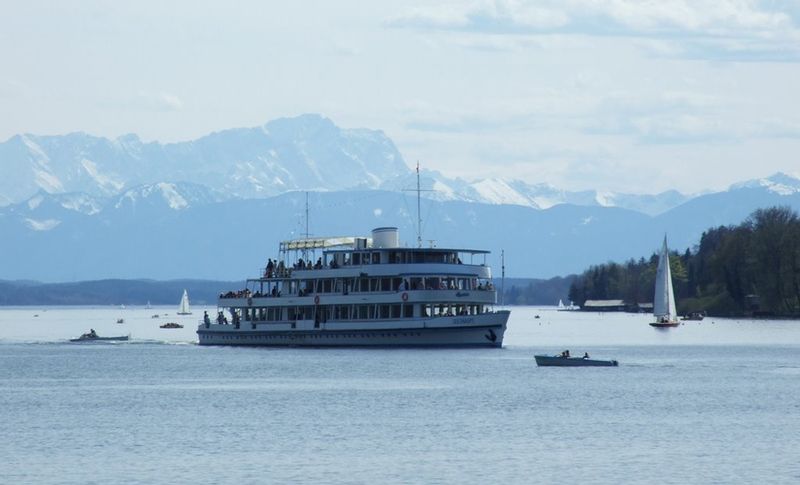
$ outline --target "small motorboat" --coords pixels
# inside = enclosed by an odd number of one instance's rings
[[[158,314],[154,314],[150,317],[154,319],[160,318],[160,315]]]
[[[165,329],[170,329],[183,328],[184,326],[175,322],[170,322],[160,325],[160,328]]]
[[[535,355],[535,359],[538,366],[578,367],[587,366],[618,366],[618,362],[615,360],[601,360],[584,357],[569,357],[561,355],[550,356],[548,355]]]
[[[107,337],[101,337],[97,335],[94,331],[92,331],[83,334],[77,338],[70,339],[70,342],[79,342],[114,341],[128,341],[130,337],[129,335],[125,336]]]
[[[686,321],[702,321],[706,315],[706,313],[704,312],[693,312],[681,318],[681,320]]]
[[[118,318],[120,319],[117,319],[116,323],[118,324],[122,324],[124,323],[124,319],[122,318]]]

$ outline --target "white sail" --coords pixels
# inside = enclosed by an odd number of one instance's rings
[[[184,290],[180,303],[178,314],[183,315],[187,315],[191,314],[189,303],[188,293],[187,290]]]
[[[662,249],[659,258],[655,284],[654,305],[653,311],[657,322],[673,322],[677,320],[677,312],[672,284],[668,250],[667,245],[667,240],[665,235]]]
[[[558,304],[557,308],[560,309],[565,309],[565,305],[564,305],[562,300],[560,298]]]

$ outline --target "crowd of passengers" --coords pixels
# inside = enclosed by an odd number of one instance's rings
[[[218,311],[216,319],[217,324],[224,325],[230,324],[229,323],[228,319],[222,311]],[[232,316],[233,324],[235,325],[239,323],[239,316],[236,312],[232,312]],[[204,315],[203,319],[205,324],[209,325],[211,321],[207,311],[204,311]]]
[[[291,266],[293,270],[328,269],[336,269],[340,267],[334,258],[327,264],[323,262],[320,256],[313,265],[310,259],[305,261],[301,258]],[[264,271],[264,278],[283,277],[288,277],[290,273],[287,269],[283,261],[273,260],[269,258]],[[346,257],[342,264],[346,266],[350,264],[350,260]],[[462,264],[461,258],[456,258],[456,264]]]
[[[311,260],[304,261],[303,259],[298,259],[298,261],[292,265],[292,269],[296,270],[315,269],[335,269],[339,268],[339,266],[334,259],[328,265],[324,264],[321,257],[316,261],[318,262],[312,264]],[[284,261],[274,261],[270,258],[267,263],[264,273],[264,278],[285,277],[290,276],[283,262]],[[345,265],[349,264],[349,260],[345,260]]]

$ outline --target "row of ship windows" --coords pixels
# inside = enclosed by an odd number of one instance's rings
[[[466,315],[474,315],[482,313],[488,308],[483,305],[475,304],[442,304],[389,304],[355,305],[306,306],[290,307],[252,308],[234,309],[237,318],[246,321],[273,321],[316,320],[324,322],[330,320],[363,320],[409,318]]]
[[[393,337],[406,337],[421,336],[421,332],[387,332],[370,334],[365,333],[345,334],[317,334],[303,335],[302,338],[321,339],[358,338],[373,338],[380,337],[384,338]],[[228,335],[216,336],[201,334],[201,338],[206,339],[239,340],[283,340],[290,339],[294,340],[300,337],[293,335]]]

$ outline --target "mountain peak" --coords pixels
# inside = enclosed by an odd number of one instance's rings
[[[796,193],[800,193],[800,179],[782,172],[778,172],[766,178],[755,179],[734,184],[730,188],[730,190],[762,188],[780,195],[791,195]]]

